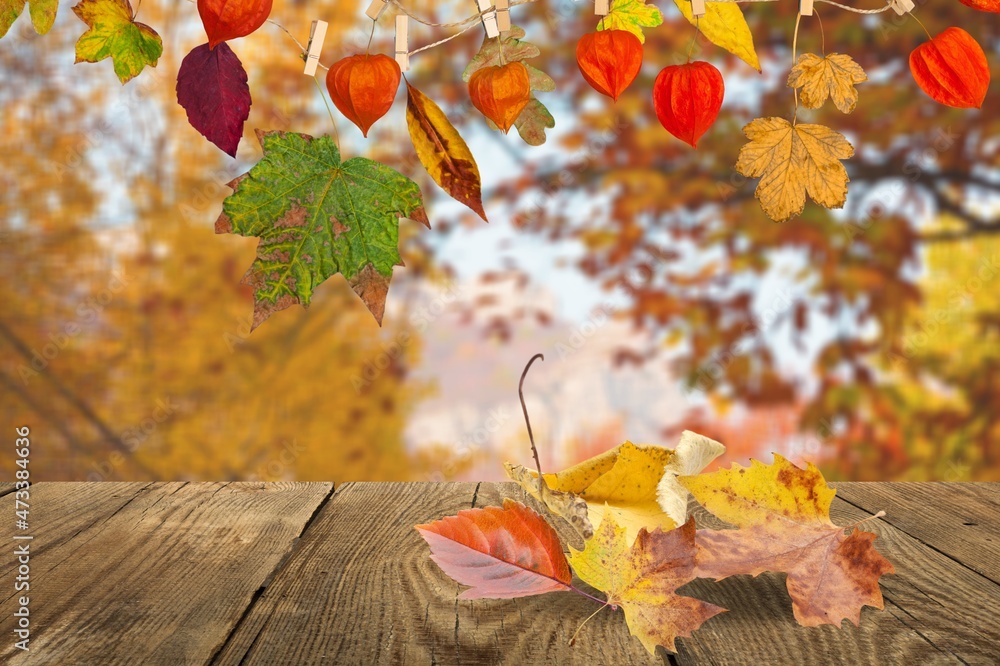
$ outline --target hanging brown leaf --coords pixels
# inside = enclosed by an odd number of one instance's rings
[[[828,208],[841,208],[846,200],[848,177],[846,169],[840,161],[851,157],[855,150],[842,134],[822,125],[801,123],[794,125],[783,117],[757,118],[743,128],[744,133],[750,141],[741,149],[736,165],[736,171],[749,178],[761,178],[755,192],[765,213],[773,220],[781,222],[801,213],[804,208],[807,193],[814,202]]]
[[[867,76],[862,68],[848,55],[836,53],[823,57],[808,53],[801,55],[792,68],[787,81],[788,87],[800,89],[800,102],[807,108],[820,108],[828,98],[832,99],[836,107],[843,113],[851,113],[855,108],[859,97],[854,84],[866,81]]]
[[[407,82],[407,110],[406,114],[408,131],[419,159],[434,181],[453,198],[473,210],[484,220],[488,221],[482,203],[480,174],[475,159],[466,143],[438,105]]]

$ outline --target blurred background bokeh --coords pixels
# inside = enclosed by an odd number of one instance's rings
[[[704,40],[695,42],[694,55],[722,69],[728,93],[719,119],[694,152],[661,129],[653,114],[649,90],[659,69],[685,60],[694,32],[670,2],[659,2],[667,21],[647,33],[643,73],[615,106],[585,85],[574,63],[576,39],[595,25],[591,3],[550,0],[514,7],[511,15],[543,53],[534,63],[557,79],[557,92],[539,95],[557,120],[541,148],[492,131],[469,105],[460,73],[483,39],[480,28],[412,58],[408,79],[443,106],[469,142],[482,170],[488,226],[442,195],[417,162],[404,127],[405,94],[366,139],[338,115],[343,152],[379,158],[420,183],[434,230],[403,222],[403,268],[396,269],[382,329],[338,275],[318,289],[312,307],[281,311],[250,335],[251,293],[238,283],[255,254],[256,240],[212,232],[229,181],[261,158],[252,128],[331,133],[330,118],[289,37],[272,24],[232,45],[249,72],[253,106],[237,160],[227,157],[190,128],[173,92],[180,60],[205,38],[193,3],[176,0],[143,0],[138,18],[162,34],[165,51],[158,65],[122,87],[108,63],[74,65],[74,43],[85,28],[64,1],[52,32],[39,38],[23,15],[0,44],[0,423],[33,429],[32,479],[490,480],[503,477],[502,460],[531,460],[516,390],[523,364],[537,351],[546,355],[528,377],[526,395],[545,467],[553,470],[628,440],[671,446],[682,429],[696,430],[728,445],[723,464],[779,454],[816,461],[831,479],[999,480],[1000,474],[1000,85],[995,81],[981,110],[950,110],[927,99],[908,75],[907,55],[926,38],[918,23],[890,12],[866,17],[817,4],[821,19],[802,22],[799,51],[848,52],[870,74],[852,116],[826,109],[799,114],[839,130],[857,147],[846,208],[831,212],[809,204],[803,216],[781,225],[766,219],[753,197],[754,185],[733,171],[745,123],[759,115],[789,116],[792,92],[785,88],[796,2],[744,4],[761,58],[763,76]],[[275,1],[272,17],[304,43],[314,17],[332,22],[322,62],[364,50],[370,29],[362,0]],[[985,47],[996,75],[1000,66],[1000,17],[971,10],[955,0],[926,0],[915,11],[933,35],[951,24],[964,27]],[[441,24],[469,16],[475,3],[411,1],[410,11]],[[373,51],[391,51],[391,9],[374,30]],[[450,34],[410,24],[414,47]],[[12,476],[14,456],[0,456],[0,468]]]

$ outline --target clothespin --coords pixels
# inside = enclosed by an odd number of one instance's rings
[[[329,23],[321,20],[314,20],[312,23],[309,42],[307,48],[307,52],[304,73],[309,76],[315,76]]]
[[[495,4],[496,8],[497,24],[500,32],[508,32],[511,28],[511,24],[509,10],[509,0],[496,0]]]
[[[799,0],[799,14],[802,16],[812,16],[813,12],[814,0]]]
[[[705,15],[706,11],[706,7],[705,0],[691,0],[692,8],[692,15],[695,17],[700,17]]]
[[[497,17],[496,10],[482,14],[482,20],[488,37],[497,37],[500,31],[497,24]],[[477,5],[481,13],[493,7],[493,0],[477,0]]]
[[[913,0],[890,0],[890,6],[897,15],[903,15],[911,11],[915,5]]]
[[[385,10],[389,3],[389,0],[372,0],[366,11],[366,15],[374,21],[377,21]]]
[[[408,16],[404,14],[400,14],[395,17],[395,59],[401,70],[408,71],[409,67],[408,44]]]
[[[594,12],[596,16],[605,16],[609,13],[610,9],[609,4],[610,4],[609,0],[595,0],[595,12]]]

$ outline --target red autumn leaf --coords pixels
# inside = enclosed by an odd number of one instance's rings
[[[987,12],[1000,13],[1000,0],[958,0],[963,4],[974,9]]]
[[[271,12],[272,0],[198,0],[197,5],[204,26],[209,39],[209,46],[213,49],[220,43],[251,34],[265,22]]]
[[[222,43],[213,50],[207,43],[196,47],[184,58],[179,69],[176,90],[178,102],[186,111],[189,123],[210,141],[231,156],[235,156],[252,101],[250,94],[247,75],[239,59],[226,43]]]
[[[956,108],[980,108],[985,98],[990,80],[989,66],[984,51],[974,38],[961,28],[949,27],[929,41],[920,45],[911,53],[909,61],[911,73],[922,90],[939,103]]]
[[[700,138],[714,122],[718,115],[724,97],[724,81],[718,69],[706,62],[698,61],[681,65],[668,66],[661,71],[654,82],[653,95],[654,109],[660,122],[672,135],[696,148]]]
[[[456,515],[415,527],[431,548],[431,557],[445,573],[461,584],[471,586],[458,596],[463,599],[488,598],[515,598],[568,589],[572,576],[558,536],[540,515],[516,501],[505,499],[503,508],[489,507],[461,511]]]
[[[618,97],[634,80],[640,71],[643,55],[641,41],[632,33],[625,30],[606,30],[583,35],[578,42],[576,52],[577,62],[584,79],[597,91],[617,101]]]
[[[359,54],[344,58],[333,64],[327,73],[326,84],[332,99],[337,108],[367,136],[369,128],[391,108],[401,77],[400,67],[393,58],[380,54],[373,55]]]
[[[471,101],[478,110],[506,133],[531,99],[529,74],[524,64],[518,61],[501,66],[488,66],[477,70],[471,75],[468,84]]]

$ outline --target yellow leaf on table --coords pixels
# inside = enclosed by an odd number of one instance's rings
[[[578,551],[570,546],[570,565],[580,579],[606,594],[608,603],[622,608],[631,634],[639,639],[650,653],[655,653],[656,644],[675,652],[675,638],[688,636],[704,622],[725,609],[697,599],[676,594],[677,589],[695,578],[696,547],[695,540],[695,525],[693,519],[675,530],[640,530],[634,542],[626,536],[626,530],[616,524],[614,513],[609,512],[593,539],[587,541],[584,550]]]
[[[862,67],[848,55],[836,53],[823,57],[808,53],[800,55],[792,68],[787,81],[787,87],[800,89],[800,102],[807,108],[819,108],[828,98],[832,99],[836,107],[843,113],[851,113],[856,107],[858,96],[855,84],[866,81],[867,76]]]
[[[658,496],[658,487],[669,464],[674,472],[697,473],[724,449],[719,444],[705,438],[687,441],[683,436],[677,452],[656,445],[637,445],[627,441],[611,450],[554,474],[543,474],[547,487],[544,497],[540,496],[536,472],[519,465],[504,464],[508,476],[557,515],[565,517],[587,540],[599,526],[606,512],[614,516],[616,524],[626,529],[630,544],[642,528],[671,529],[684,520],[675,521],[661,505]],[[682,518],[682,514],[675,509],[676,501],[667,504],[676,517]],[[680,488],[686,506],[687,492]],[[706,448],[716,452],[704,452]]]
[[[803,470],[775,453],[773,466],[754,461],[748,469],[735,464],[731,468],[699,476],[683,476],[678,479],[708,511],[722,520],[735,525],[738,529],[699,531],[696,576],[720,579],[739,574],[757,575],[766,571],[787,573],[786,586],[791,598],[795,619],[803,626],[838,625],[846,618],[858,626],[862,606],[884,607],[878,578],[885,573],[894,573],[894,566],[872,546],[875,534],[858,530],[856,526],[849,535],[831,521],[829,511],[836,492],[828,486],[818,469],[810,464]]]
[[[842,134],[822,125],[801,123],[794,125],[782,117],[757,118],[742,129],[750,141],[741,149],[735,169],[748,178],[761,178],[755,192],[765,213],[773,220],[782,222],[802,212],[807,194],[817,203],[828,208],[841,208],[846,200],[848,176],[846,169],[840,161],[851,157],[855,150]]]
[[[698,28],[709,41],[735,55],[759,72],[761,68],[755,49],[751,32],[740,7],[732,2],[706,2],[706,14],[696,19],[693,15],[690,0],[674,0],[675,4],[687,20]]]

